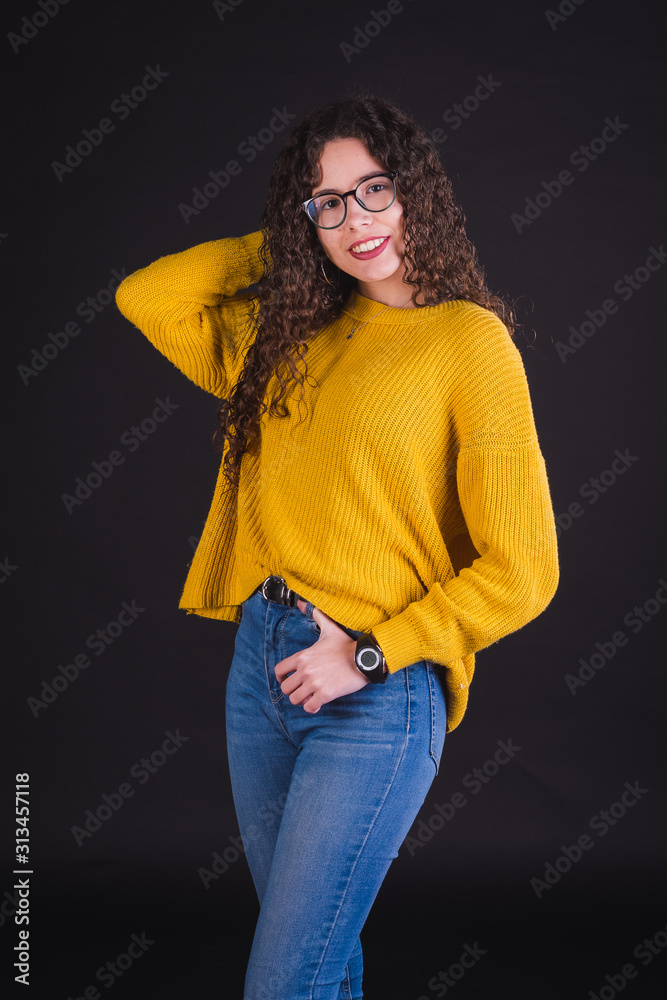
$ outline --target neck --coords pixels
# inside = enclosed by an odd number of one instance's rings
[[[357,280],[357,290],[359,294],[378,303],[388,307],[403,308],[414,308],[415,304],[411,301],[413,287],[403,280],[385,285],[382,281],[369,283]],[[417,298],[418,303],[423,304],[421,293]]]

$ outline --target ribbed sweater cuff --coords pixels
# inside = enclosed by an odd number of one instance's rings
[[[410,608],[391,619],[373,626],[372,632],[381,648],[386,661],[387,667],[391,674],[423,659],[419,637],[411,621]]]

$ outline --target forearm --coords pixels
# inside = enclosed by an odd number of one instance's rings
[[[462,504],[473,543],[480,557],[447,582],[435,582],[423,598],[412,603],[400,614],[372,627],[391,673],[421,659],[446,663],[478,651],[525,625],[544,610],[554,595],[559,577],[557,546],[553,513],[543,459],[536,444],[508,452],[475,452],[461,458],[460,487]]]
[[[235,298],[236,293],[259,279],[263,268],[258,252],[263,234],[259,231],[243,237],[222,239],[201,244],[181,252],[163,257],[128,276],[117,289],[116,300],[119,310],[144,333],[153,345],[192,380],[203,388],[218,395],[225,395],[243,363],[239,351],[248,332],[248,302],[242,297]]]
[[[220,239],[203,243],[180,252],[164,256],[126,277],[117,289],[116,300],[119,310],[140,329],[175,323],[201,311],[201,307],[212,307],[258,280],[262,272],[262,265],[258,254],[262,233],[258,231],[243,237]]]

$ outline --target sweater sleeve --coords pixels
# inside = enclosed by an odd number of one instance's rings
[[[203,243],[181,252],[162,257],[124,279],[116,291],[116,303],[123,315],[142,331],[155,347],[197,385],[219,397],[226,397],[240,374],[245,352],[253,337],[252,302],[249,296],[237,296],[237,292],[258,280],[264,270],[258,253],[263,234],[261,230],[243,237],[221,239]]]
[[[538,442],[526,378],[520,355],[502,322],[489,314],[477,324],[460,364],[461,380],[454,394],[453,423],[460,443],[456,470],[459,501],[469,534],[479,557],[446,582],[435,582],[423,598],[410,604],[397,616],[373,626],[372,631],[383,651],[390,673],[423,659],[444,665],[480,650],[528,623],[545,609],[556,591],[559,575],[555,522],[544,460]]]

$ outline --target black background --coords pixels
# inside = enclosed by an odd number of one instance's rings
[[[80,4],[72,0],[15,52],[7,38],[2,56],[7,130],[0,250],[5,280],[4,366],[6,469],[2,599],[7,626],[3,697],[15,733],[4,759],[2,927],[8,955],[18,936],[12,915],[12,797],[15,772],[31,775],[31,903],[32,997],[82,997],[101,966],[126,950],[133,932],[154,942],[111,987],[113,997],[240,996],[258,907],[243,855],[205,889],[199,874],[238,837],[224,750],[224,692],[236,627],[177,611],[180,590],[211,499],[219,457],[211,446],[217,402],[189,382],[109,304],[89,324],[76,314],[78,304],[107,286],[114,269],[128,272],[202,241],[255,231],[282,133],[249,163],[237,147],[285,107],[295,124],[314,108],[366,87],[398,103],[426,128],[447,134],[438,146],[492,287],[519,300],[527,332],[519,338],[557,516],[578,502],[580,516],[560,533],[561,583],[555,599],[537,621],[479,654],[467,715],[445,744],[442,765],[411,834],[423,845],[401,847],[363,932],[366,997],[433,1000],[429,981],[457,961],[466,943],[487,952],[447,993],[460,998],[657,997],[667,958],[662,952],[645,965],[632,951],[646,938],[667,942],[664,872],[664,606],[654,600],[667,571],[662,542],[663,271],[652,271],[625,302],[614,283],[638,269],[664,238],[664,70],[656,4],[570,2],[552,27],[542,4],[406,2],[379,34],[346,59],[342,49],[384,4],[318,4],[244,0],[220,15],[210,2]],[[86,647],[86,639],[132,601],[144,609],[103,654],[35,715],[28,702]],[[472,770],[491,758],[500,739],[522,748],[429,841],[424,830]],[[178,209],[233,157],[243,165],[240,174],[187,225]],[[78,847],[71,829],[128,779],[136,793]],[[62,497],[116,448],[125,462],[69,514]],[[106,116],[116,128],[59,182],[52,165]],[[595,846],[538,897],[531,882],[587,831]],[[131,767],[177,729],[188,739],[144,785],[130,777]],[[627,781],[647,790],[603,838],[590,830],[590,819],[619,800]],[[109,106],[157,65],[168,75],[123,121]],[[582,172],[568,158],[616,117],[628,127]],[[568,167],[575,180],[517,232],[512,217]],[[133,453],[119,441],[166,397],[178,407]],[[557,349],[609,297],[619,310],[562,361]],[[565,681],[620,629],[628,640],[573,693]],[[22,368],[73,319],[82,331],[27,382]],[[442,117],[490,74],[499,85],[457,128]],[[579,490],[610,467],[617,449],[634,457],[625,471],[591,502]],[[4,4],[4,33],[17,32],[38,5]],[[623,618],[649,600],[645,623],[633,629]],[[624,983],[614,976],[630,961],[638,974]],[[12,985],[11,959],[1,974]]]

